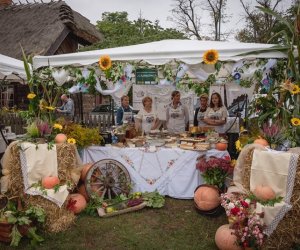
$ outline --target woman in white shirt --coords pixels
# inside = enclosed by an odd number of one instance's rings
[[[206,111],[204,118],[204,122],[209,125],[214,126],[221,126],[225,124],[226,123],[226,119],[228,116],[228,112],[226,108],[223,104],[222,99],[219,93],[213,93],[211,96],[210,100],[210,104]]]
[[[147,134],[148,133],[152,130],[157,129],[160,124],[157,113],[153,111],[152,106],[152,101],[151,97],[144,97],[142,101],[144,108],[139,111],[135,118],[135,126],[137,131],[141,131]]]
[[[187,124],[189,120],[189,112],[186,106],[183,105],[180,101],[180,92],[175,90],[176,91],[173,91],[171,95],[172,101],[167,108],[166,113],[166,123],[168,131],[168,132],[175,133],[180,133],[184,132]]]

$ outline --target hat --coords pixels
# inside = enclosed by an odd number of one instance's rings
[[[202,99],[200,98],[204,98],[209,99],[208,94],[204,93],[202,94],[201,94],[199,98]]]

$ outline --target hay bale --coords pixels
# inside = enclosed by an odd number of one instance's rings
[[[298,160],[294,187],[290,203],[292,204],[292,208],[289,212],[285,214],[284,218],[280,221],[276,229],[267,239],[263,246],[263,249],[291,249],[294,243],[300,243],[300,197],[300,156]],[[247,153],[244,158],[243,171],[242,180],[242,184],[245,189],[250,190],[250,177],[252,160],[254,149],[255,148],[251,148]],[[294,152],[293,150],[290,152]]]
[[[45,230],[49,232],[59,232],[67,229],[70,225],[74,223],[75,215],[71,212],[66,209],[66,203],[60,208],[54,203],[40,196],[33,196],[24,194],[24,189],[23,178],[21,168],[20,154],[19,150],[19,146],[17,143],[12,146],[10,150],[7,154],[9,155],[7,163],[7,167],[9,170],[9,188],[8,188],[10,196],[17,196],[24,195],[24,200],[26,208],[32,205],[37,205],[45,209],[47,217],[46,216]],[[78,181],[74,180],[73,176],[80,164],[80,163],[77,157],[76,147],[71,144],[61,144],[57,146],[58,175],[60,180],[61,184],[71,183],[75,187]],[[78,180],[80,176],[78,173]]]
[[[31,206],[38,206],[43,208],[46,212],[46,220],[44,226],[44,228],[47,232],[54,233],[60,232],[65,230],[69,228],[74,222],[76,217],[73,212],[70,211],[66,209],[66,203],[65,201],[64,205],[60,208],[54,203],[48,200],[41,196],[36,196],[26,195],[26,197],[24,200],[26,209],[27,208]]]

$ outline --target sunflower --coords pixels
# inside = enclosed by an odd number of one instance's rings
[[[99,67],[102,68],[100,69],[105,71],[110,69],[112,65],[112,63],[110,57],[108,55],[104,55],[100,57],[99,62]]]
[[[36,96],[37,95],[33,93],[29,93],[27,96],[28,99],[34,99]]]
[[[240,140],[237,140],[235,143],[236,150],[239,152],[242,150],[242,146]]]
[[[46,106],[45,109],[47,109],[51,111],[55,110],[55,107],[50,106]]]
[[[295,118],[295,117],[291,119],[291,122],[293,126],[300,126],[300,119],[299,118]]]
[[[294,84],[292,90],[290,92],[294,95],[300,93],[300,87],[297,87],[299,86]]]
[[[76,144],[76,140],[74,138],[70,138],[66,141],[70,144]]]
[[[207,64],[216,64],[218,60],[219,56],[218,52],[219,51],[215,50],[211,49],[213,50],[209,50],[204,53],[203,57],[203,61]]]
[[[62,128],[63,128],[61,124],[55,123],[53,126],[54,129],[62,130]]]

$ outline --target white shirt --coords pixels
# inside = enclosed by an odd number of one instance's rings
[[[144,133],[149,133],[151,129],[155,123],[155,122],[158,117],[158,113],[152,110],[149,112],[147,112],[144,108],[140,110],[136,116],[136,119],[139,119],[141,121],[142,125],[142,131],[146,132]]]

